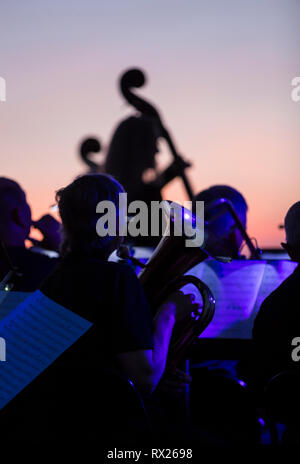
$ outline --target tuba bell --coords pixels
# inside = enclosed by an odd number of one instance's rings
[[[189,218],[191,227],[193,226],[195,217],[186,209],[175,203],[170,204],[165,200],[162,207],[166,222],[164,235],[147,263],[138,276],[152,309],[154,315],[161,304],[172,294],[188,284],[193,284],[201,294],[203,302],[197,313],[193,312],[189,313],[181,320],[175,323],[168,356],[168,368],[176,367],[185,357],[187,351],[209,324],[213,317],[215,309],[215,300],[208,286],[195,276],[185,274],[193,267],[209,257],[208,253],[201,247],[186,247],[187,234],[176,234],[176,217]]]

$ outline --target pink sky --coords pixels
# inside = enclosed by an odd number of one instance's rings
[[[144,68],[150,77],[147,86],[141,92],[160,108],[166,124],[173,134],[180,152],[194,164],[188,173],[196,192],[216,183],[224,183],[234,186],[244,194],[249,206],[249,234],[256,237],[261,246],[277,246],[284,237],[278,228],[289,206],[300,198],[299,174],[300,170],[300,104],[291,100],[291,79],[300,74],[300,34],[299,29],[300,5],[297,0],[254,0],[248,3],[241,0],[184,2],[177,0],[140,0],[92,1],[40,2],[31,0],[21,3],[3,0],[1,7],[0,52],[0,75],[7,80],[7,101],[0,104],[1,174],[17,179],[27,192],[34,218],[48,211],[56,190],[85,170],[76,153],[79,140],[86,135],[96,135],[106,144],[115,125],[132,111],[124,103],[117,90],[117,78],[122,71],[132,65]],[[175,201],[184,199],[184,193],[179,180],[165,190],[165,195]],[[170,160],[168,152],[163,148],[161,163],[165,164]]]

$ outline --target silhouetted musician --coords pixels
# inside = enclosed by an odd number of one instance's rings
[[[32,291],[38,288],[41,283],[54,268],[57,263],[57,259],[49,257],[33,251],[25,247],[25,241],[28,237],[32,223],[30,207],[27,202],[25,193],[18,183],[8,178],[0,177],[0,208],[1,212],[0,231],[0,240],[4,245],[9,258],[13,265],[17,267],[22,275],[14,281],[14,290],[19,291]],[[9,270],[9,266],[3,252],[0,255],[0,280],[3,279]],[[36,227],[41,229],[45,236],[47,232],[47,228],[44,220],[40,223],[36,221]]]

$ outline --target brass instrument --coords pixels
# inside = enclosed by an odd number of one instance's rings
[[[154,314],[159,305],[165,301],[167,297],[187,284],[192,284],[197,288],[201,295],[203,300],[203,307],[199,309],[197,313],[192,313],[188,314],[180,321],[175,324],[169,350],[168,361],[168,367],[174,367],[180,363],[184,358],[188,349],[196,340],[209,324],[213,318],[215,307],[215,300],[210,290],[205,283],[196,277],[191,275],[184,275],[186,272],[199,263],[205,260],[208,256],[207,252],[200,247],[185,247],[185,241],[187,237],[183,235],[179,236],[173,233],[174,228],[175,216],[170,210],[168,202],[163,202],[163,211],[167,220],[167,225],[163,236],[160,242],[154,251],[153,254],[138,276],[153,310]],[[172,203],[172,208],[175,204],[178,212],[182,217],[186,216],[186,210],[182,206]],[[193,217],[190,210],[188,216],[192,222]]]

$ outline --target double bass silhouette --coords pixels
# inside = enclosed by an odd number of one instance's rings
[[[157,109],[151,104],[134,93],[132,89],[141,87],[146,83],[145,74],[139,69],[131,69],[122,74],[120,81],[120,91],[128,103],[138,110],[139,114],[123,120],[116,129],[112,137],[107,154],[105,164],[105,172],[115,176],[123,185],[128,194],[128,201],[141,200],[148,202],[152,200],[161,200],[161,189],[168,183],[177,176],[181,177],[190,200],[194,196],[184,170],[191,165],[184,161],[178,153],[169,133],[163,124]],[[163,172],[157,174],[155,156],[158,152],[157,142],[160,137],[164,138],[167,142],[174,159],[173,163]],[[149,182],[145,182],[144,175],[149,169],[155,172],[155,178]]]

